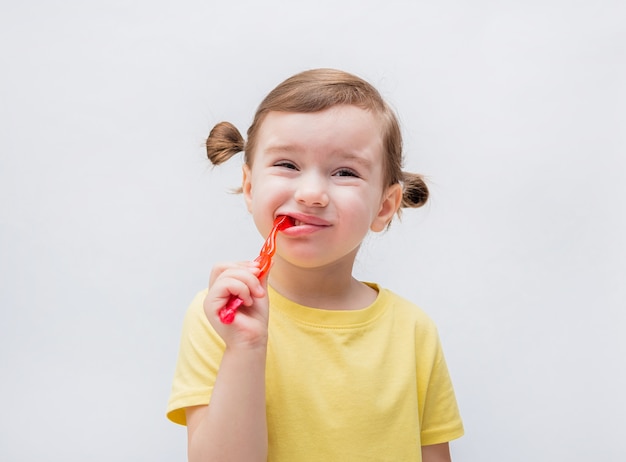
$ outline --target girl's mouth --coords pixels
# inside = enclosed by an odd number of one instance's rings
[[[322,218],[310,215],[296,213],[292,214],[286,214],[285,215],[289,216],[293,225],[293,226],[283,231],[286,235],[296,236],[308,234],[327,228],[331,226],[330,222]]]
[[[305,226],[326,227],[331,226],[331,223],[324,219],[316,216],[311,215],[301,214],[296,213],[294,214],[285,214],[290,217],[294,226]]]

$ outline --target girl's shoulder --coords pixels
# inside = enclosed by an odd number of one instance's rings
[[[373,285],[379,292],[379,298],[385,303],[388,314],[394,317],[396,322],[407,326],[411,326],[422,331],[428,331],[432,332],[436,335],[437,329],[436,325],[430,315],[414,302],[395,292],[390,289],[384,288],[374,284]]]

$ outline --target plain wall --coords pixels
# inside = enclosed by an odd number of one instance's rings
[[[400,116],[405,137],[407,169],[427,175],[433,198],[424,209],[410,210],[384,234],[367,238],[354,270],[359,278],[380,283],[420,304],[438,324],[467,432],[451,446],[455,461],[626,461],[625,433],[626,185],[626,4],[622,1],[336,1],[124,1],[4,2],[0,6],[0,256],[0,459],[4,461],[166,461],[186,459],[186,429],[167,422],[165,415],[184,311],[196,292],[205,286],[214,261],[254,258],[262,241],[240,198],[227,192],[240,181],[240,159],[213,170],[204,157],[202,143],[215,123],[228,119],[245,132],[262,97],[284,78],[310,67],[337,67],[360,75],[378,87]]]

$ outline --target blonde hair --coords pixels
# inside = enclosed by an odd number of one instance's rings
[[[270,92],[258,107],[252,123],[247,132],[247,143],[235,126],[228,122],[220,122],[211,131],[206,141],[207,156],[214,165],[218,165],[240,152],[244,151],[244,160],[248,165],[252,165],[257,135],[266,115],[272,111],[304,113],[318,112],[337,105],[353,105],[377,114],[382,122],[383,144],[385,151],[383,158],[384,176],[384,183],[387,187],[396,184],[401,184],[403,188],[402,207],[420,207],[426,203],[429,193],[428,188],[421,175],[402,171],[403,146],[400,128],[396,115],[372,85],[358,77],[343,71],[331,69],[314,69],[299,73],[287,79]]]

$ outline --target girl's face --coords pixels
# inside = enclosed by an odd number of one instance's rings
[[[341,105],[314,113],[269,112],[260,127],[251,167],[244,165],[243,192],[247,205],[261,234],[268,235],[277,214],[294,217],[296,225],[279,234],[278,256],[299,267],[320,267],[344,260],[351,264],[362,241],[369,230],[380,231],[384,229],[395,213],[401,201],[401,185],[383,186],[383,153],[381,125],[375,114],[355,106]]]

